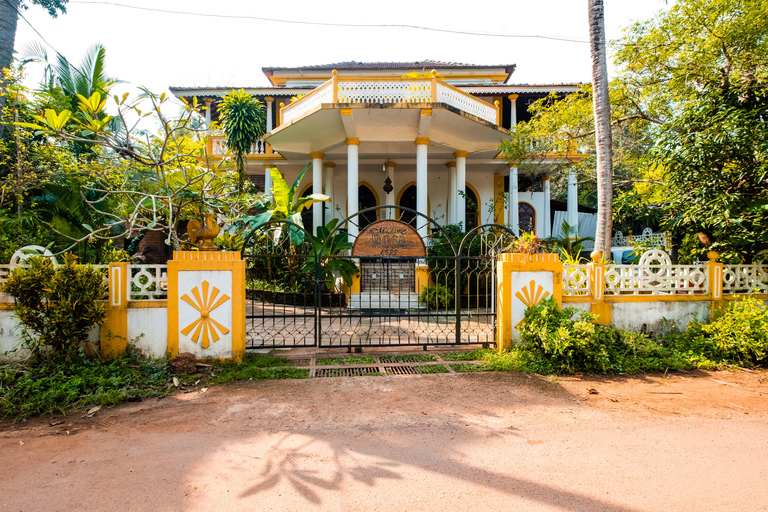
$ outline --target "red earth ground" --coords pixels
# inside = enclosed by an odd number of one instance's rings
[[[765,372],[678,372],[673,374],[608,377],[584,376],[549,378],[519,373],[492,373],[362,377],[254,382],[212,388],[100,411],[92,418],[82,418],[83,413],[57,418],[34,418],[23,424],[0,423],[0,511],[162,511],[437,510],[710,511],[768,511],[768,376]]]

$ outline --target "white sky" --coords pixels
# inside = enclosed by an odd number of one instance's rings
[[[169,86],[250,86],[269,85],[261,67],[323,64],[347,60],[366,61],[407,61],[429,59],[480,64],[518,64],[511,83],[590,82],[589,44],[532,38],[481,37],[399,28],[351,28],[299,25],[243,19],[221,19],[144,11],[109,5],[81,3],[73,0],[68,4],[68,13],[52,20],[44,10],[34,5],[22,13],[53,47],[78,65],[89,47],[98,41],[107,47],[107,72],[126,82],[162,92]],[[588,41],[587,0],[512,0],[485,2],[335,0],[321,3],[316,0],[266,1],[222,0],[211,2],[197,0],[113,0],[127,5],[178,11],[336,23],[405,24],[450,29],[524,35],[546,35]],[[620,38],[622,29],[634,21],[651,18],[657,10],[669,8],[666,0],[605,0],[606,31],[608,39]],[[21,18],[16,35],[17,52],[28,42],[41,40]],[[32,79],[40,70],[28,68]]]

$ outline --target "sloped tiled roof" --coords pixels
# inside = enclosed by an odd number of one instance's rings
[[[286,67],[263,67],[262,69],[265,73],[277,70],[306,69],[319,70],[365,70],[388,69],[417,68],[433,68],[452,69],[473,68],[478,69],[501,68],[509,68],[514,69],[515,64],[481,65],[452,62],[439,61],[429,60],[402,62],[366,62],[348,61],[329,64],[302,66]]]
[[[409,69],[418,70],[423,69],[427,70],[436,69],[474,69],[478,70],[483,69],[503,68],[507,76],[507,81],[516,68],[515,64],[482,65],[452,62],[436,61],[437,60],[429,60],[398,62],[365,62],[349,61],[318,65],[283,67],[263,67],[262,71],[271,81],[274,71],[306,70],[319,71],[330,71],[332,70],[347,71]]]

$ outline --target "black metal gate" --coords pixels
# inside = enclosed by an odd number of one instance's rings
[[[258,227],[247,236],[243,252],[247,267],[246,298],[247,348],[330,347],[416,346],[480,343],[486,346],[495,342],[496,308],[496,257],[514,240],[514,233],[502,226],[489,224],[480,226],[464,234],[455,226],[441,227],[433,220],[413,210],[401,207],[386,206],[366,209],[351,217],[352,221],[360,214],[406,213],[430,227],[426,258],[380,257],[352,257],[347,250],[338,251],[341,230],[335,229],[320,241],[298,225],[284,220],[272,221]],[[352,286],[344,281],[343,268],[356,268],[360,278]],[[337,225],[343,227],[350,217]]]

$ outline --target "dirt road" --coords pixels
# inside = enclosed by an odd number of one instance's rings
[[[93,418],[33,419],[22,425],[0,424],[0,511],[157,511],[444,510],[703,511],[747,511],[768,509],[768,373],[698,372],[608,379],[571,377],[557,379],[506,373],[347,378],[258,382],[222,387],[101,411]]]

